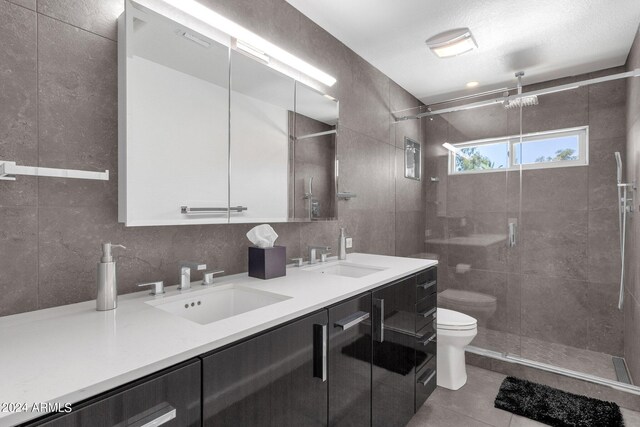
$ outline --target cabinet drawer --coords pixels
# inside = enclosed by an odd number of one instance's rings
[[[429,269],[421,272],[417,274],[417,299],[420,300],[428,296],[437,292],[437,268],[433,267]]]
[[[417,412],[435,389],[437,385],[436,363],[437,359],[434,355],[421,369],[416,371],[415,398],[415,411]]]
[[[419,331],[430,323],[436,318],[437,314],[436,301],[437,303],[437,294],[435,293],[426,297],[419,301],[416,305],[416,331]]]
[[[131,384],[73,407],[72,413],[61,415],[53,415],[31,423],[29,426],[64,427],[79,427],[90,426],[94,427],[139,426],[150,425],[168,427],[195,427],[201,425],[200,412],[200,391],[201,365],[198,359],[185,365],[149,379]]]

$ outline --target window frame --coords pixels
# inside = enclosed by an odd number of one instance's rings
[[[507,144],[507,166],[502,168],[461,171],[456,171],[455,160],[456,153],[448,150],[448,171],[449,175],[461,175],[481,173],[488,173],[550,168],[584,166],[589,166],[589,126],[581,126],[576,127],[529,133],[521,135],[513,135],[504,137],[488,138],[458,143],[452,143],[451,145],[457,148],[465,148],[469,147],[505,143]],[[577,160],[553,161],[521,164],[515,164],[515,144],[524,143],[540,140],[549,139],[548,137],[557,137],[570,136],[573,135],[578,135],[579,156]]]

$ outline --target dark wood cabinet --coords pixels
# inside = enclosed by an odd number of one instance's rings
[[[374,291],[372,295],[373,310],[372,385],[372,425],[382,427],[405,426],[414,414],[415,406],[414,402],[416,357],[415,347],[416,333],[416,276],[414,275]]]
[[[124,426],[133,427],[147,425],[155,420],[158,425],[169,427],[196,427],[201,425],[200,387],[201,381],[201,360],[195,359],[180,366],[154,375],[146,379],[140,380],[74,406],[72,412],[64,415],[52,415],[30,423],[29,426],[64,427],[107,427]]]
[[[371,293],[366,294],[346,301],[329,308],[329,405],[328,410],[330,426],[371,426]]]
[[[323,338],[327,323],[327,311],[323,310],[203,358],[202,396],[203,404],[203,426],[323,426],[327,424],[327,396],[326,365],[322,365],[326,357],[326,332]]]

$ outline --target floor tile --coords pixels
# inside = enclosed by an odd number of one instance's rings
[[[488,425],[474,419],[442,407],[438,405],[434,405],[427,402],[418,412],[409,423],[406,427],[449,427],[453,426],[460,427],[487,427]]]

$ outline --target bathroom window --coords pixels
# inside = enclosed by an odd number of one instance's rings
[[[449,174],[477,173],[506,170],[532,169],[588,165],[588,127],[574,128],[540,132],[514,136],[455,144],[444,144],[449,151]]]

